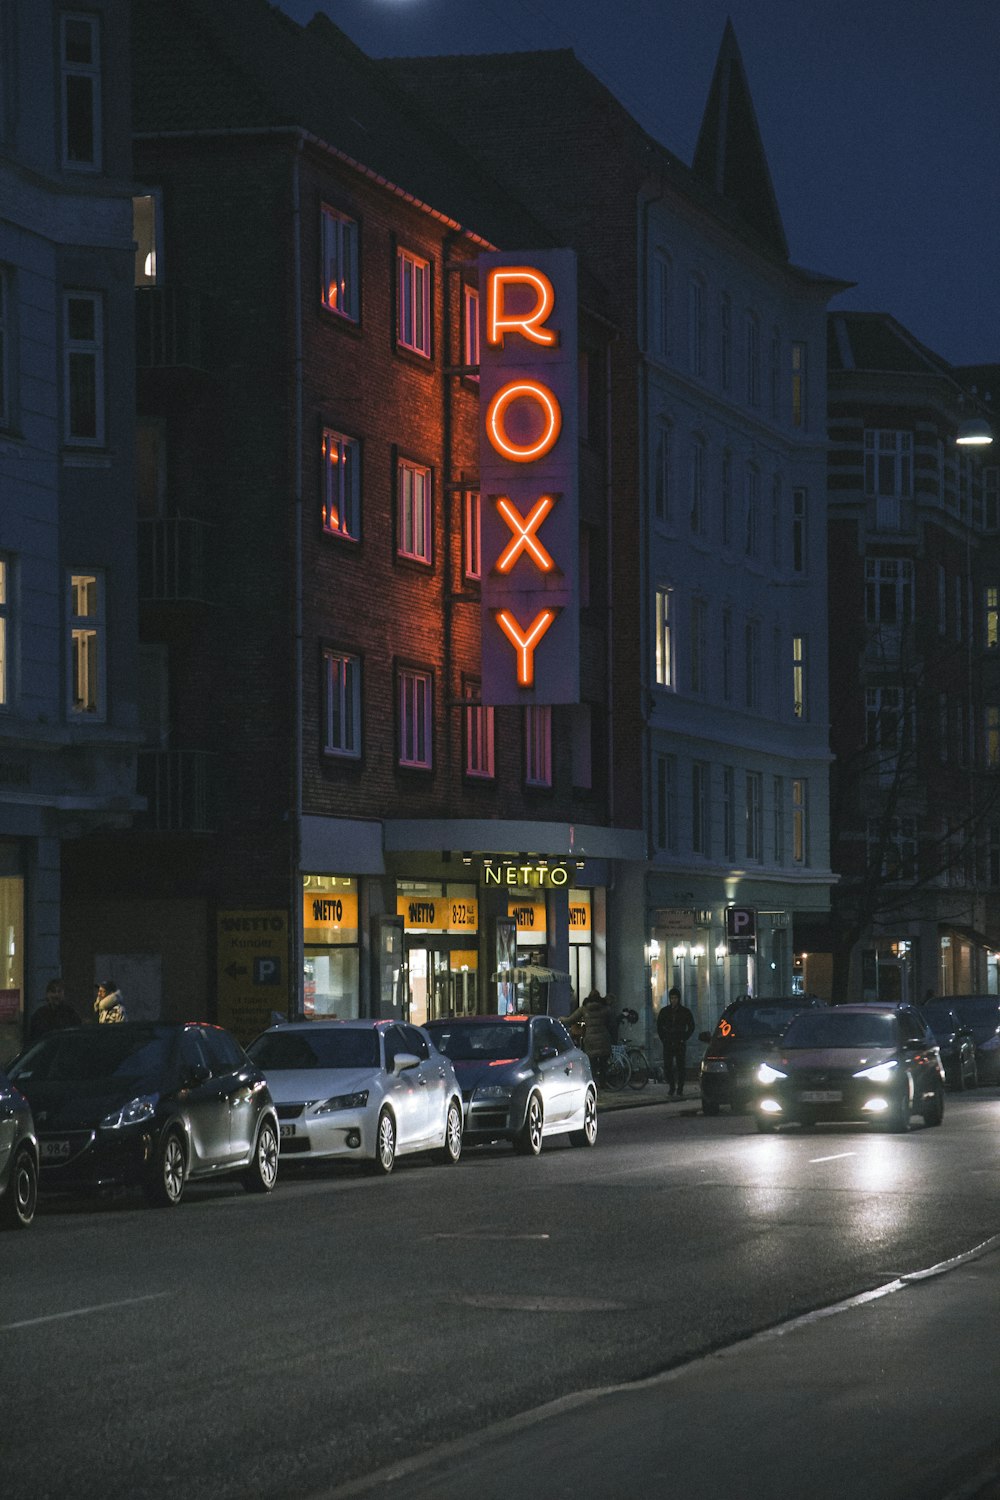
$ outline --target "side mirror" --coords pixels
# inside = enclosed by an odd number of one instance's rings
[[[699,1042],[707,1044],[711,1039],[711,1034],[707,1031],[701,1031],[698,1035]]]
[[[537,1055],[538,1061],[545,1061],[558,1056],[558,1049],[552,1045],[543,1045],[538,1050]]]
[[[407,1070],[419,1067],[420,1059],[414,1054],[402,1053],[398,1053],[393,1060],[392,1071],[394,1075],[398,1075]]]

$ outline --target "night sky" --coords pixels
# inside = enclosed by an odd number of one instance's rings
[[[482,52],[570,47],[654,137],[690,163],[726,16],[731,16],[745,64],[793,261],[858,284],[831,305],[890,312],[930,348],[954,363],[1000,362],[1000,0],[280,0],[280,7],[301,24],[322,9],[370,56]]]

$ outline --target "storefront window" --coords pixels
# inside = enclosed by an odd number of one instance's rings
[[[430,1020],[453,1015],[474,1014],[478,1008],[478,925],[479,911],[477,886],[472,882],[428,882],[397,881],[397,914],[403,918],[407,961],[409,1020],[418,1025]]]
[[[24,1006],[24,880],[17,875],[0,875],[0,1063],[6,1063],[21,1049]],[[16,863],[16,850],[11,849],[11,857]],[[1,857],[6,846],[0,846]]]
[[[352,878],[313,875],[303,877],[304,986],[303,1008],[306,1019],[350,1019],[360,1016],[358,882]]]
[[[577,1003],[581,1003],[593,987],[593,964],[592,960],[593,918],[591,895],[590,890],[574,890],[569,891],[569,964],[574,996]]]

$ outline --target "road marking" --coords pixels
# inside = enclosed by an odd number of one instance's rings
[[[495,1311],[552,1313],[623,1312],[628,1308],[626,1303],[608,1300],[528,1294],[516,1295],[485,1294],[464,1296],[455,1299],[464,1306]]]
[[[139,1297],[102,1304],[98,1304],[12,1323],[0,1326],[0,1332],[8,1331],[95,1313],[150,1301],[165,1297],[169,1294],[164,1291]]]
[[[855,1156],[858,1153],[851,1151],[826,1156],[818,1158],[809,1159],[810,1163],[818,1163]]]
[[[552,1237],[547,1233],[536,1233],[510,1234],[502,1232],[471,1232],[443,1232],[422,1236],[423,1239],[439,1240],[506,1241],[510,1240],[523,1241],[547,1241]]]

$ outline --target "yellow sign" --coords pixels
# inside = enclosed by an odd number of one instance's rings
[[[536,900],[525,898],[517,901],[510,900],[508,907],[508,916],[516,921],[518,935],[523,933],[542,938],[546,937],[546,909],[544,899]]]
[[[217,973],[218,1021],[245,1044],[271,1024],[272,1014],[287,1015],[289,1000],[289,920],[287,911],[279,910],[225,910],[217,913]]]
[[[478,902],[475,898],[459,897],[429,897],[410,894],[397,895],[397,915],[403,916],[405,929],[432,932],[463,932],[474,933],[478,931]]]
[[[320,891],[306,890],[303,894],[303,920],[304,938],[307,943],[330,944],[355,943],[357,939],[358,917],[358,895],[353,891]]]
[[[571,933],[591,931],[591,907],[589,901],[585,902],[577,901],[571,897],[569,903],[569,928]]]

